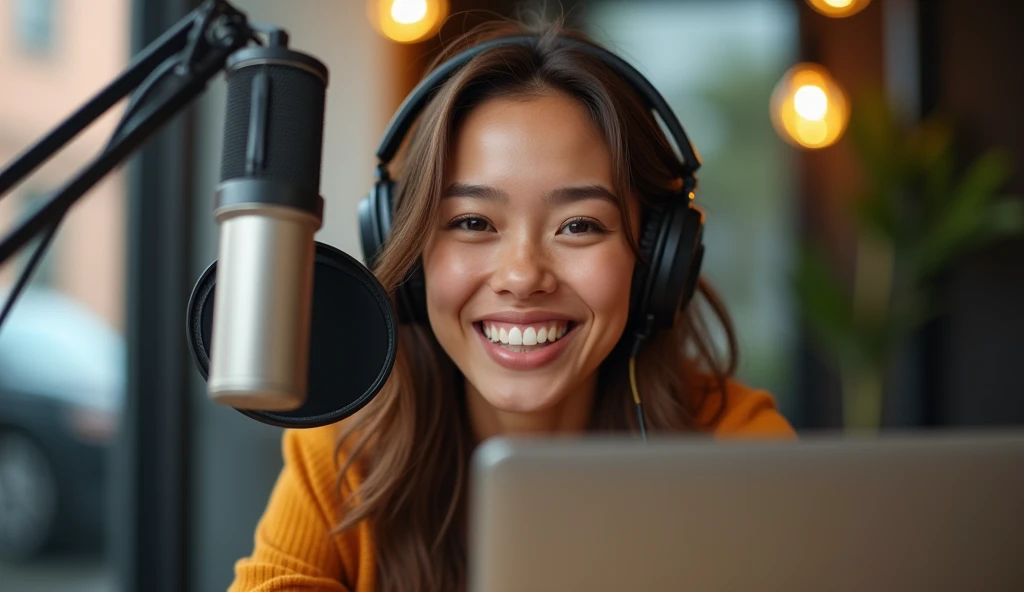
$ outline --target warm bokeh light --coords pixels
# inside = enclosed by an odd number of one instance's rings
[[[398,23],[407,25],[417,23],[425,18],[428,10],[427,0],[395,0],[392,4],[390,12],[392,19]]]
[[[846,94],[823,66],[810,63],[801,63],[788,70],[773,90],[770,107],[772,123],[777,131],[787,142],[800,147],[816,149],[831,145],[841,138],[849,120],[849,109]]]
[[[828,17],[839,18],[851,16],[863,10],[870,2],[870,0],[807,0],[808,5],[818,12]]]
[[[447,14],[449,9],[447,0],[368,0],[367,11],[369,20],[378,31],[389,39],[403,43],[411,43],[421,41],[436,33]]]

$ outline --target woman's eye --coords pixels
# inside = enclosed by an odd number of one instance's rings
[[[575,220],[571,220],[562,227],[562,232],[567,234],[574,235],[596,233],[604,232],[604,229],[596,221],[585,219],[577,219]]]
[[[469,216],[457,219],[452,222],[450,226],[472,232],[487,232],[490,228],[490,224],[486,219],[478,217]]]

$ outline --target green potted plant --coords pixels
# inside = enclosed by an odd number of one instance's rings
[[[850,280],[837,273],[822,250],[807,244],[801,247],[792,283],[800,311],[809,326],[814,347],[838,372],[842,388],[844,429],[871,432],[880,428],[884,397],[895,354],[910,334],[942,309],[935,295],[934,280],[963,254],[1024,231],[1024,200],[1000,195],[1011,172],[1011,155],[999,149],[990,149],[957,170],[955,127],[950,119],[940,113],[910,124],[901,123],[882,95],[871,95],[853,104],[848,139],[861,169],[863,186],[850,202],[857,236],[856,261]]]

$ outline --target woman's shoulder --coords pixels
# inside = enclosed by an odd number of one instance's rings
[[[697,388],[704,391],[703,403],[697,419],[710,432],[717,436],[764,437],[795,437],[795,431],[789,422],[778,409],[775,398],[765,390],[754,388],[736,379],[732,378],[726,380],[724,391],[719,382],[710,376],[702,376],[697,382]]]
[[[340,533],[335,531],[343,516],[341,497],[354,490],[358,483],[350,470],[339,484],[340,469],[344,461],[345,447],[339,445],[339,424],[332,424],[324,427],[303,429],[290,428],[283,431],[281,444],[284,465],[273,488],[266,508],[257,526],[252,554],[237,561],[231,591],[285,589],[364,590],[358,586],[366,582],[373,588],[373,552],[368,528],[364,524]]]
[[[286,462],[299,467],[316,489],[329,489],[332,496],[338,493],[337,489],[339,472],[346,462],[351,451],[352,442],[357,439],[357,433],[341,442],[341,436],[345,429],[345,421],[314,428],[290,428],[284,430],[282,438],[282,452]],[[343,489],[354,489],[357,484],[359,473],[358,466],[346,472]]]

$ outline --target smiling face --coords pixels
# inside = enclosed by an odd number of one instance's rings
[[[465,376],[471,414],[478,431],[501,431],[571,429],[588,417],[598,366],[616,345],[626,324],[635,258],[614,191],[611,155],[602,136],[581,103],[567,95],[555,92],[523,99],[490,99],[472,109],[457,130],[444,194],[423,255],[430,324],[440,344]]]

